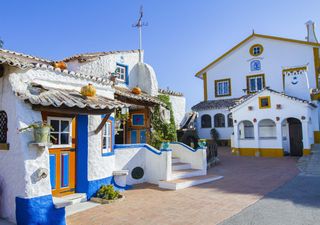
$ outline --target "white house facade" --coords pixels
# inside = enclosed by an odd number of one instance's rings
[[[307,40],[303,41],[258,34],[254,33],[241,42],[217,59],[198,72],[195,76],[203,80],[204,100],[191,108],[198,113],[197,127],[200,138],[210,138],[210,131],[213,127],[219,132],[221,140],[228,139],[236,150],[242,149],[240,155],[252,155],[260,149],[265,152],[267,148],[278,148],[278,153],[261,155],[276,156],[290,154],[290,149],[286,143],[281,141],[285,131],[279,128],[272,136],[277,138],[279,144],[266,147],[263,143],[272,143],[265,140],[251,142],[246,145],[239,134],[239,122],[246,120],[250,121],[262,119],[270,119],[277,124],[282,122],[287,118],[294,117],[302,123],[311,123],[308,129],[304,128],[303,139],[304,145],[299,147],[299,156],[303,153],[307,154],[310,150],[310,145],[314,143],[314,137],[318,142],[319,121],[318,96],[314,93],[318,93],[320,60],[319,59],[319,49],[320,45],[317,41],[314,31],[314,22],[308,21],[306,25],[308,33]],[[306,107],[311,113],[303,112],[299,116],[288,113],[294,111],[296,107],[292,105],[286,111],[286,107],[279,109],[279,107],[289,104],[281,101],[290,101],[283,96],[295,98],[311,103],[315,108],[307,104],[297,106]],[[241,105],[249,104],[246,100],[252,95],[260,95],[261,91],[271,98],[270,108],[263,110],[257,107],[258,101],[248,108]],[[253,132],[250,138],[259,138],[257,126],[249,132]],[[261,102],[267,105],[267,97]],[[312,137],[306,136],[306,129]],[[270,126],[268,122],[264,121],[265,126]],[[282,97],[274,93],[282,93]],[[270,93],[265,89],[271,89]],[[246,123],[245,126],[252,126]],[[253,116],[252,113],[258,116]]]

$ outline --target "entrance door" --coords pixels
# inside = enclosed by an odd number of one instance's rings
[[[287,120],[289,124],[289,129],[290,147],[290,152],[291,156],[302,156],[303,154],[303,143],[302,139],[303,137],[302,130],[302,126],[301,122],[297,119],[293,118],[288,118]]]
[[[48,116],[47,118],[48,124],[52,125],[51,138],[51,142],[54,144],[49,148],[50,162],[50,178],[53,196],[61,196],[74,193],[75,191],[75,126],[75,118],[65,117],[58,117]]]
[[[131,144],[142,143],[146,143],[146,130],[144,129],[138,129],[136,130],[131,130],[130,133],[130,142]]]

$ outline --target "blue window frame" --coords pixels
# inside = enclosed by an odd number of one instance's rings
[[[114,154],[113,150],[115,141],[114,122],[114,117],[110,116],[108,120],[104,126],[101,131],[101,142],[102,156],[109,156]],[[102,119],[106,116],[104,115],[103,114]]]
[[[118,81],[122,82],[128,85],[129,83],[128,70],[128,66],[123,64],[117,63],[116,64],[116,70],[119,76],[117,79],[118,79]]]

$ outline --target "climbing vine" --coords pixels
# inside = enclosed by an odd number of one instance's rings
[[[151,138],[151,145],[159,149],[160,148],[162,143],[165,142],[170,142],[175,141],[177,140],[177,136],[175,122],[172,106],[170,99],[168,95],[159,95],[158,97],[160,101],[164,103],[167,107],[167,108],[170,112],[170,122],[168,123],[163,122],[160,117],[160,106],[156,106],[152,115],[151,122],[152,127]]]

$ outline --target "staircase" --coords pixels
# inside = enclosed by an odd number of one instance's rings
[[[55,208],[60,208],[65,207],[66,213],[67,216],[71,215],[75,213],[83,211],[101,204],[88,201],[87,200],[87,195],[84,193],[73,193],[75,194],[68,195],[61,197],[53,197],[53,201],[55,206]]]
[[[196,169],[192,169],[192,167],[190,163],[181,162],[180,158],[176,157],[172,157],[172,167],[171,176],[170,180],[166,181],[163,180],[159,181],[159,187],[165,189],[176,190],[186,188],[188,187],[197,185],[214,181],[223,178],[223,176],[211,175],[206,175],[206,171]]]
[[[297,165],[300,171],[301,171],[301,175],[314,176],[320,176],[320,144],[316,144],[312,145],[311,153],[310,155],[301,157],[298,161],[298,163]]]

